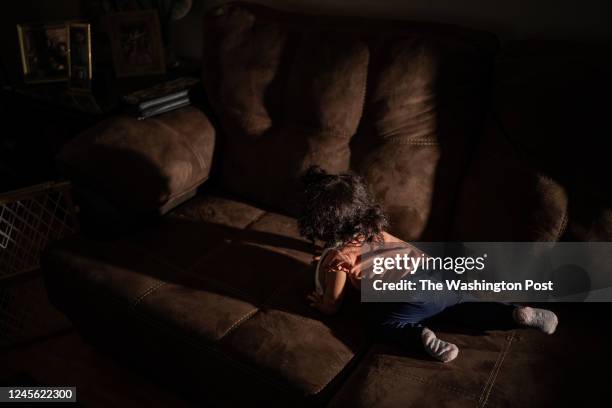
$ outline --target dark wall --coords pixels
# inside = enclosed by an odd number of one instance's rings
[[[533,38],[550,39],[567,39],[590,42],[612,42],[612,24],[606,24],[612,14],[610,3],[604,0],[375,0],[255,0],[260,3],[283,9],[312,13],[355,15],[380,18],[423,19],[462,24],[495,32],[504,40]],[[84,4],[96,0],[20,0],[13,2],[6,2],[0,14],[0,47],[2,59],[9,77],[12,81],[20,77],[19,52],[15,24],[22,22],[40,22],[81,18],[84,14]],[[201,47],[201,16],[206,9],[227,0],[193,0],[194,4],[190,14],[175,24],[175,42],[178,55],[199,59]]]
[[[427,20],[459,24],[490,31],[498,34],[503,41],[519,39],[572,40],[593,43],[612,42],[612,24],[608,23],[612,15],[612,2],[604,0],[253,0],[259,3],[286,10],[322,14],[362,16],[376,18],[385,18]],[[201,47],[201,15],[208,7],[227,2],[227,0],[194,0],[194,6],[191,13],[177,25],[175,41],[178,54],[186,57],[199,58]]]

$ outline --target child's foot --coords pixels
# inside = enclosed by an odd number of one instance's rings
[[[551,334],[555,332],[558,322],[557,316],[551,311],[544,309],[525,307],[517,307],[513,313],[513,318],[518,324],[529,327],[538,329],[547,334]]]
[[[435,359],[445,363],[453,360],[457,357],[459,350],[455,344],[441,340],[442,339],[437,338],[434,332],[427,328],[423,328],[421,335],[424,348],[429,355]]]

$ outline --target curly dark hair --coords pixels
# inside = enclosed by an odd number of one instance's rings
[[[347,244],[358,236],[362,236],[366,242],[382,241],[382,233],[388,224],[387,218],[379,205],[369,191],[365,181],[359,176],[351,173],[337,174],[329,174],[318,166],[311,166],[301,178],[304,186],[302,213],[298,221],[299,228],[302,235],[312,240],[323,240],[327,246],[339,246]]]

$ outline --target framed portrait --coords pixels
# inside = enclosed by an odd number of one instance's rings
[[[68,59],[68,68],[69,88],[73,90],[80,90],[87,91],[91,90],[92,70],[91,26],[87,23],[68,23],[68,46],[69,50]]]
[[[109,23],[111,42],[115,72],[118,77],[152,74],[165,74],[165,64],[164,51],[161,39],[160,25],[157,12],[152,10],[117,13],[109,16]]]
[[[17,25],[18,38],[20,47],[21,59],[24,77],[24,81],[30,83],[35,83],[64,81],[68,81],[68,56],[69,52],[68,43],[68,32],[66,24],[21,24]]]

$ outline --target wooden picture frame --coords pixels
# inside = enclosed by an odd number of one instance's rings
[[[68,46],[69,50],[68,57],[68,75],[69,89],[76,91],[82,91],[89,92],[91,89],[92,73],[92,56],[91,33],[91,25],[88,23],[68,23]]]
[[[66,23],[59,23],[57,24],[17,24],[17,31],[20,50],[22,67],[25,83],[32,83],[62,82],[68,80],[68,35]]]
[[[164,74],[166,70],[164,50],[162,43],[160,25],[157,12],[153,10],[116,13],[109,16],[109,25],[113,58],[116,76],[121,77],[154,74]]]

